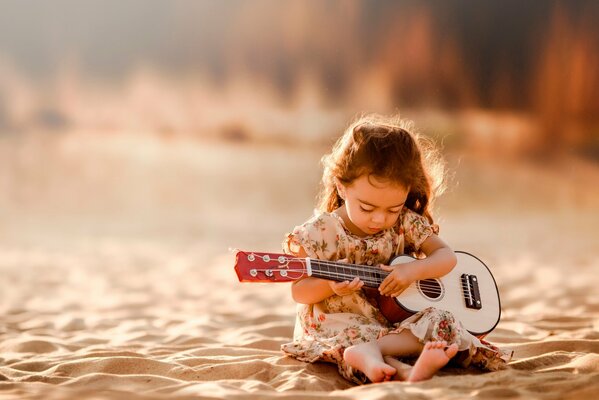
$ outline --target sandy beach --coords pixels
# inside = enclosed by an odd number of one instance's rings
[[[599,166],[588,161],[564,158],[549,166],[518,161],[482,161],[474,157],[457,155],[448,160],[453,176],[450,189],[435,207],[443,238],[455,249],[470,251],[484,260],[494,273],[502,298],[502,320],[487,340],[515,352],[508,370],[492,373],[446,368],[430,380],[415,384],[394,382],[357,387],[341,378],[333,364],[306,364],[284,356],[278,348],[292,338],[295,308],[287,284],[239,284],[233,269],[232,248],[279,252],[283,234],[310,216],[320,172],[318,163],[323,148],[267,146],[126,135],[105,136],[64,133],[58,136],[0,137],[0,345],[0,399],[284,399],[491,399],[495,398],[586,399],[599,395],[599,188]]]

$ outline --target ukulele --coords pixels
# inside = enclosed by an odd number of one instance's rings
[[[302,258],[276,253],[248,252],[236,250],[235,270],[240,282],[291,282],[310,276],[337,281],[350,281],[356,277],[364,282],[365,295],[372,297],[387,320],[392,323],[398,322],[428,307],[433,307],[449,311],[463,324],[464,328],[480,339],[493,330],[499,321],[501,312],[500,298],[495,280],[488,267],[476,257],[466,252],[456,250],[457,264],[449,273],[442,277],[415,281],[397,297],[383,296],[376,290],[389,273],[375,266],[352,264],[308,258]],[[402,255],[392,259],[390,266],[414,261],[414,257]]]

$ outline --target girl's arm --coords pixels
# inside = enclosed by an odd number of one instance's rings
[[[380,266],[383,270],[391,272],[387,278],[385,278],[379,287],[379,292],[384,295],[397,296],[414,281],[444,276],[452,270],[457,262],[457,257],[451,248],[438,236],[433,234],[426,239],[422,244],[420,249],[426,256],[426,258],[415,260],[409,263],[390,266]]]
[[[457,258],[453,250],[438,236],[434,234],[426,239],[422,244],[420,249],[427,257],[411,263],[414,280],[421,280],[431,278],[436,278],[441,277],[447,274],[453,269],[457,262]]]
[[[352,281],[340,282],[336,282],[319,278],[311,277],[306,277],[292,283],[292,297],[295,302],[303,304],[315,304],[335,294],[343,296],[361,288],[364,283],[357,278]],[[301,246],[295,255],[298,257],[308,257],[305,251]]]

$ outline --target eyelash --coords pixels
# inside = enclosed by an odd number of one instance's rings
[[[370,210],[364,209],[361,205],[360,208],[363,212],[371,213],[369,212],[371,212],[375,210]],[[389,211],[390,213],[395,214],[399,213],[402,210],[400,209],[396,211]]]

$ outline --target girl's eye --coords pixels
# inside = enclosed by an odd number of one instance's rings
[[[396,210],[390,210],[388,211],[392,214],[396,214],[400,212],[402,210],[400,209]]]
[[[364,207],[360,206],[360,209],[364,212],[371,212],[374,210],[372,209],[365,209]]]

